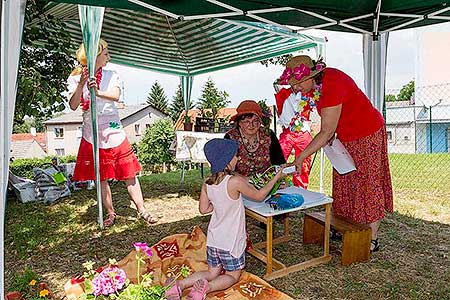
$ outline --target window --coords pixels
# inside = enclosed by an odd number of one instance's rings
[[[136,135],[140,135],[140,124],[135,124],[135,133]]]
[[[404,136],[404,140],[407,141],[409,140],[409,136]]]
[[[59,149],[55,149],[56,155],[59,156],[65,156],[65,152],[64,148],[57,148]]]
[[[60,127],[55,127],[57,128],[54,128],[55,137],[58,138],[63,138],[64,136],[64,129]]]
[[[392,139],[392,131],[387,131],[387,138],[390,142]]]

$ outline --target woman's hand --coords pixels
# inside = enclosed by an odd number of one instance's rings
[[[92,78],[90,78],[88,82],[88,88],[91,89],[89,88],[94,88],[95,95],[98,96],[99,96],[98,90],[98,86],[96,80],[96,78],[94,77]]]
[[[84,85],[88,79],[89,75],[88,73],[88,69],[86,66],[82,68],[80,76],[80,80],[79,85],[84,86]]]

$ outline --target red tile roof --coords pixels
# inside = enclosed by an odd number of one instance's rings
[[[224,118],[228,116],[232,116],[237,113],[236,112],[236,108],[223,108],[219,110],[218,114],[218,118]],[[175,123],[174,125],[174,129],[177,130],[183,130],[184,117],[185,113],[185,111],[181,112],[179,117]],[[192,117],[191,118],[191,122],[195,124],[195,120],[197,116],[201,116],[201,114],[200,110],[196,109],[192,109],[188,111],[188,116]]]
[[[27,141],[31,141],[35,140],[44,150],[45,152],[47,151],[46,134],[44,133],[37,133],[36,136],[34,136],[30,133],[21,133],[17,134],[12,134],[11,138],[11,142]]]

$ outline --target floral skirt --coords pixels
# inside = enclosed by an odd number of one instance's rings
[[[100,168],[100,180],[103,181],[109,179],[124,180],[133,178],[141,171],[141,167],[127,139],[126,139],[117,147],[104,149],[100,148],[99,150]],[[82,138],[81,140],[73,177],[73,181],[95,180],[94,162],[93,155],[92,144]]]
[[[343,143],[355,162],[357,170],[347,174],[341,175],[334,170],[333,173],[333,213],[348,218],[359,224],[370,224],[383,218],[386,211],[393,212],[393,196],[392,187],[387,150],[386,128],[384,126],[371,135],[357,140]]]

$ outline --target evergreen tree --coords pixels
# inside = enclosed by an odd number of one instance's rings
[[[157,80],[152,86],[147,98],[147,103],[151,105],[165,113],[169,113],[168,108],[168,101],[166,96],[162,87]]]
[[[199,100],[198,108],[201,110],[203,117],[207,117],[216,120],[218,112],[221,108],[225,108],[230,102],[228,99],[229,96],[227,92],[218,90],[211,78],[208,79],[203,88],[201,97]]]
[[[169,113],[173,121],[175,122],[178,118],[181,112],[185,110],[184,100],[183,97],[183,93],[181,87],[181,83],[178,87],[175,95],[169,109]],[[193,109],[195,105],[192,99],[190,105],[189,109]]]

